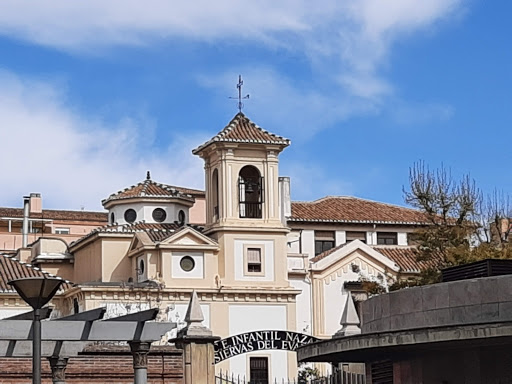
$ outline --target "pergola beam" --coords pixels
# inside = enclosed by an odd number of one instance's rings
[[[159,340],[166,332],[170,331],[176,327],[176,323],[166,322],[149,322],[147,323],[135,321],[70,321],[63,320],[59,321],[45,321],[41,322],[42,334],[42,340],[57,341],[147,341],[151,342]],[[32,321],[28,320],[0,320],[0,340],[32,340]]]
[[[4,319],[5,320],[30,320],[32,321],[34,317],[34,310],[26,312],[20,314],[9,317]],[[41,320],[49,318],[53,310],[53,308],[49,307],[45,307],[40,309],[40,316]]]
[[[69,357],[76,356],[80,353],[89,342],[69,342],[47,341],[42,341],[42,357],[61,356]],[[9,341],[3,340],[0,343],[0,357],[32,357],[32,341],[17,341],[13,340]]]
[[[106,307],[102,307],[94,309],[87,311],[78,313],[60,318],[54,319],[56,321],[94,321],[103,319],[106,311]]]

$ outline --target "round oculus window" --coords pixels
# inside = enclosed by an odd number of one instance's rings
[[[180,266],[183,271],[188,272],[192,271],[193,270],[195,266],[195,262],[193,258],[190,256],[184,256],[180,261]]]
[[[180,210],[178,214],[178,220],[179,224],[183,224],[185,223],[186,215],[185,217],[185,212],[182,210]]]
[[[165,221],[166,217],[166,213],[164,209],[160,208],[157,208],[153,210],[152,215],[153,219],[157,222],[161,223],[161,222]]]
[[[133,209],[127,209],[124,214],[124,218],[126,222],[131,223],[135,222],[137,215],[136,211]]]

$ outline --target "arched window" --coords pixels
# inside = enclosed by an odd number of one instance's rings
[[[263,182],[263,178],[256,167],[247,165],[241,169],[239,175],[239,212],[240,218],[262,218],[262,206],[264,193]]]
[[[215,222],[218,219],[219,215],[219,188],[218,171],[216,168],[213,172],[212,179],[212,192],[213,214]]]

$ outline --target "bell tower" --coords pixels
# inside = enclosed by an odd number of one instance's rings
[[[192,152],[205,160],[206,192],[206,228],[208,233],[214,233],[226,227],[249,228],[283,228],[280,218],[278,156],[281,151],[290,144],[289,140],[266,131],[256,125],[240,111],[224,129],[211,139]]]
[[[240,111],[228,125],[210,140],[193,150],[194,154],[199,155],[205,162],[206,216],[205,233],[218,241],[221,249],[219,270],[223,270],[226,278],[237,280],[257,280],[284,284],[287,278],[286,263],[286,236],[288,229],[281,220],[281,213],[279,197],[279,163],[278,154],[290,144],[290,140],[266,131],[255,124]],[[236,270],[237,262],[242,269]]]

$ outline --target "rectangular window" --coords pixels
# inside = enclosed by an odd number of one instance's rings
[[[262,271],[261,249],[259,248],[247,248],[247,272],[252,273],[261,273]]]
[[[55,234],[61,234],[65,235],[70,234],[70,229],[68,228],[55,228]]]
[[[315,256],[328,250],[334,248],[335,244],[335,233],[332,231],[315,231]]]
[[[359,240],[364,243],[366,243],[366,232],[348,231],[346,233],[346,242],[348,243],[355,240]]]
[[[397,233],[395,232],[377,232],[377,244],[380,245],[396,245],[398,244],[397,237]]]
[[[250,384],[269,384],[269,376],[268,357],[250,357]]]

